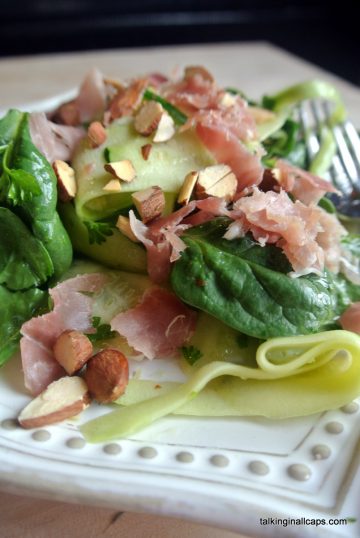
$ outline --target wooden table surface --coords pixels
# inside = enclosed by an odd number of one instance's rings
[[[342,80],[265,43],[243,44],[174,47],[79,53],[9,58],[0,60],[0,109],[46,98],[66,91],[76,86],[89,69],[95,66],[108,76],[124,78],[155,70],[169,73],[186,65],[205,65],[222,85],[233,84],[235,80],[247,95],[255,97],[281,89],[287,85],[316,77],[334,82],[342,93],[348,108],[355,122],[360,126],[360,94],[358,89]],[[65,503],[50,499],[46,500],[4,492],[0,493],[0,535],[4,538],[68,538],[98,537],[111,538],[121,536],[132,538],[152,537],[163,538],[233,538],[242,536],[228,531],[155,515],[128,513],[120,513],[112,509],[92,507]]]

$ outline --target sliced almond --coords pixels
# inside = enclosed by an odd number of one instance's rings
[[[172,138],[175,133],[175,125],[173,120],[168,113],[164,111],[162,115],[153,138],[153,142],[156,143],[163,142],[167,141]]]
[[[103,349],[88,361],[85,374],[85,379],[91,396],[100,403],[108,403],[115,400],[124,393],[129,379],[129,373],[128,362],[126,358],[120,351],[113,349]]]
[[[21,412],[18,418],[20,425],[26,429],[41,427],[62,421],[77,415],[85,409],[89,405],[91,400],[86,382],[80,377],[75,376],[71,377],[64,377],[57,380],[50,384],[47,389],[30,402]]]
[[[111,180],[103,187],[103,189],[104,191],[112,193],[116,193],[121,192],[121,185],[119,180],[115,179]]]
[[[146,144],[141,147],[141,152],[144,160],[148,160],[152,147],[152,145],[150,144]]]
[[[194,189],[199,175],[198,171],[193,171],[186,175],[183,183],[177,198],[177,202],[182,205],[188,204],[192,195]]]
[[[107,139],[107,135],[106,131],[104,127],[99,121],[95,121],[90,124],[87,132],[90,143],[90,145],[94,148],[101,146],[106,140]]]
[[[235,175],[228,165],[219,164],[217,165],[209,166],[199,171],[199,173],[196,185],[196,196],[199,198],[204,198],[210,196],[214,196],[223,198],[227,201],[231,201],[236,193],[238,181]]]
[[[55,160],[53,164],[53,168],[57,178],[58,182],[58,186],[59,196],[60,200],[64,202],[68,202],[74,198],[77,191],[77,187],[75,177],[75,170],[64,161],[60,160]]]
[[[136,176],[136,172],[131,161],[127,159],[123,160],[117,161],[105,164],[104,166],[105,170],[111,174],[114,177],[123,181],[127,182],[131,182]]]
[[[197,75],[199,75],[205,80],[206,80],[213,83],[214,79],[210,72],[202,66],[189,66],[185,68],[184,77],[185,79],[193,77]]]
[[[221,96],[220,101],[220,105],[226,107],[226,108],[230,107],[234,105],[237,99],[237,96],[232,94],[228,92],[224,92]]]
[[[265,123],[272,120],[276,117],[276,114],[270,110],[259,107],[251,106],[249,106],[248,109],[249,112],[257,124],[260,124]]]
[[[133,232],[130,225],[130,221],[127,217],[120,215],[117,220],[116,227],[127,237],[132,241],[135,242],[139,242],[139,241]]]
[[[132,194],[132,198],[135,205],[138,211],[143,222],[146,223],[161,215],[165,207],[165,198],[164,193],[160,187],[155,186],[144,190],[138,191]]]
[[[148,136],[156,130],[159,124],[163,114],[164,110],[161,104],[155,101],[147,101],[141,106],[134,119],[134,127],[136,131],[140,134],[144,136]]]
[[[87,335],[75,330],[66,330],[58,337],[53,348],[54,357],[70,376],[77,371],[80,370],[93,353],[93,346]]]

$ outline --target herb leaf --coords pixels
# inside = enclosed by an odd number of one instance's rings
[[[114,227],[111,223],[107,222],[97,221],[83,221],[88,231],[89,241],[90,244],[101,244],[107,240],[105,239],[113,234],[113,227]]]
[[[116,336],[116,331],[112,331],[109,324],[101,324],[101,318],[96,316],[92,318],[92,322],[93,326],[96,330],[96,332],[91,334],[87,335],[89,339],[92,343],[113,338]]]
[[[185,124],[187,120],[187,116],[184,114],[177,108],[168,101],[163,98],[148,88],[145,91],[143,96],[145,100],[152,100],[160,103],[163,107],[169,114],[177,125],[181,125]]]
[[[187,362],[191,365],[192,365],[201,358],[203,354],[202,353],[199,349],[192,345],[188,346],[182,346],[181,349],[183,356]]]

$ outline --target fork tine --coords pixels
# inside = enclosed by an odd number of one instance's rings
[[[321,132],[326,122],[326,115],[319,101],[309,100],[300,105],[300,123],[306,126],[307,130],[307,137],[306,134],[306,130],[304,131],[305,137],[305,141],[309,157],[313,159],[317,153],[320,147]],[[336,188],[340,190],[344,195],[349,196],[353,191],[353,187],[338,155],[335,155],[332,160],[332,164],[328,172],[328,177]],[[311,141],[307,142],[307,138],[311,139]]]
[[[303,102],[298,106],[299,116],[299,121],[302,129],[306,147],[310,159],[313,159],[318,152],[320,147],[319,140],[315,133],[313,129],[313,123],[311,122],[309,112],[305,102]]]
[[[354,151],[353,156],[358,167],[360,167],[360,139],[358,134],[353,124],[348,120],[347,119],[344,123],[344,128],[349,140],[351,143]]]
[[[333,130],[334,136],[338,147],[338,151],[342,164],[345,169],[354,190],[360,193],[360,171],[358,162],[358,158],[356,154],[356,148],[354,148],[354,155],[350,152],[349,146],[341,127],[338,125],[334,125]],[[344,128],[346,135],[349,130],[351,137],[351,143],[358,138],[355,128],[351,129],[349,126],[350,122],[348,122],[348,127],[347,132]],[[323,106],[326,117],[329,118],[330,114],[330,109],[329,104],[325,102]]]

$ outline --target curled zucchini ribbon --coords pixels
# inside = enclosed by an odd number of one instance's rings
[[[256,353],[257,367],[253,368],[223,361],[213,361],[195,370],[184,384],[171,383],[169,389],[159,396],[141,401],[143,391],[138,388],[137,403],[128,407],[122,407],[106,415],[88,422],[81,427],[82,433],[89,442],[98,442],[128,436],[159,419],[171,413],[192,415],[233,416],[257,415],[272,418],[284,418],[311,414],[338,407],[350,401],[360,394],[360,336],[347,331],[335,330],[311,335],[270,339],[259,346]],[[216,392],[216,410],[211,412]],[[211,382],[215,390],[204,389]]]

